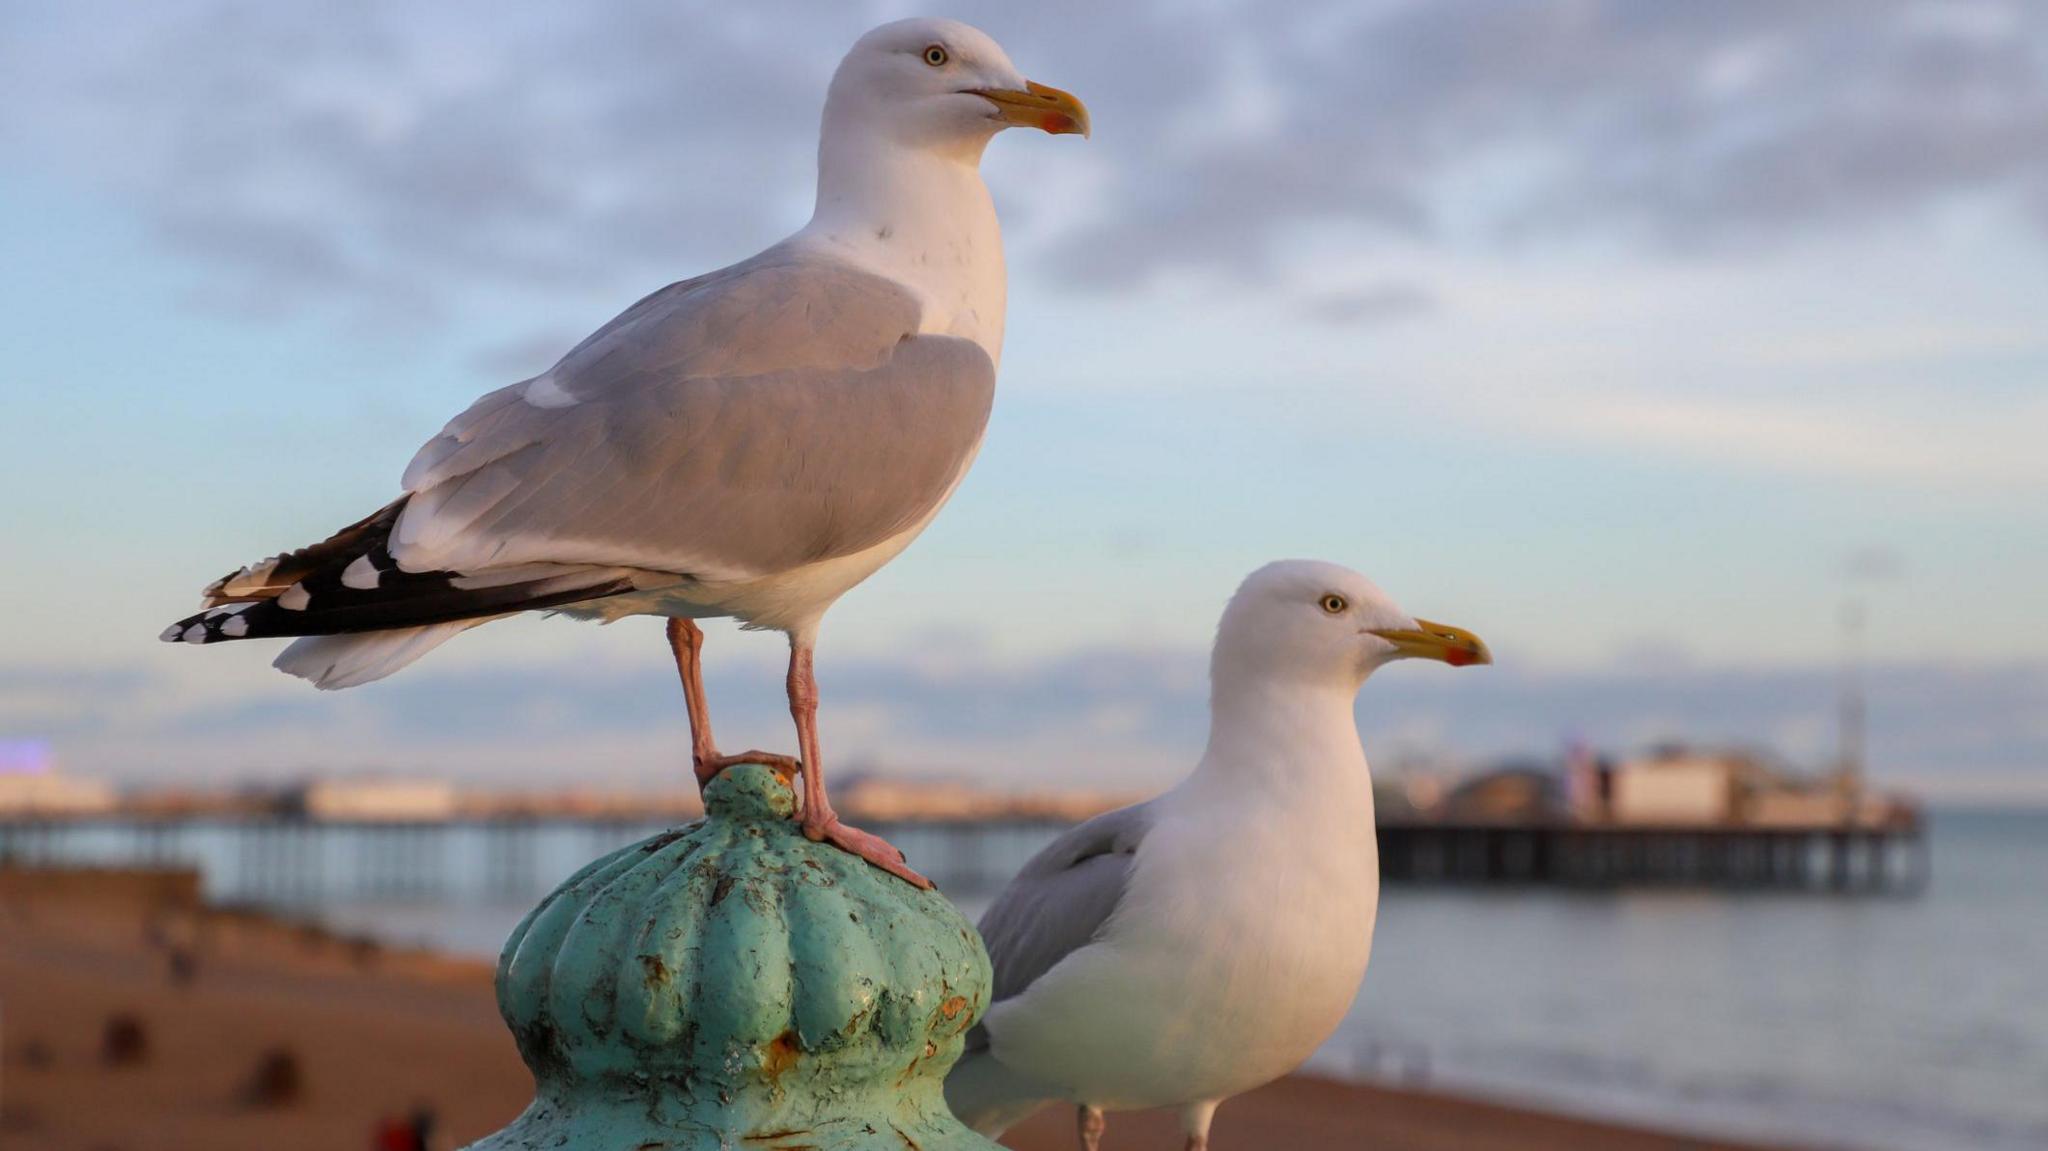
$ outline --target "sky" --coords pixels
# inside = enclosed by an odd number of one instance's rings
[[[1812,766],[1831,756],[1845,598],[1866,605],[1874,775],[1942,798],[2048,800],[2048,44],[2048,11],[2027,3],[1208,3],[957,5],[938,10],[989,30],[1028,76],[1078,93],[1094,112],[1093,140],[1006,133],[983,165],[1003,220],[1011,282],[1005,365],[985,451],[949,508],[915,546],[834,609],[819,648],[826,751],[836,762],[1026,785],[1158,786],[1200,754],[1207,638],[1236,581],[1268,559],[1307,555],[1360,568],[1414,612],[1485,635],[1500,663],[1481,672],[1401,664],[1368,684],[1358,712],[1374,761],[1547,756],[1574,739],[1619,752],[1673,738],[1761,745]],[[820,101],[837,56],[902,4],[316,5],[209,0],[152,5],[0,3],[0,394],[5,396],[0,739],[46,743],[65,768],[135,782],[277,779],[314,771],[442,772],[481,782],[666,781],[684,760],[683,714],[657,624],[513,620],[471,633],[385,684],[329,695],[268,670],[274,644],[183,650],[154,639],[224,569],[322,536],[391,498],[410,453],[478,393],[532,374],[648,289],[751,255],[807,217]],[[722,743],[785,746],[779,640],[713,625],[707,664]]]

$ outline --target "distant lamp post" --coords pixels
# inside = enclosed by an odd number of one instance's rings
[[[1844,824],[1858,822],[1863,804],[1868,744],[1868,713],[1865,665],[1869,611],[1863,588],[1897,579],[1904,568],[1900,555],[1889,548],[1874,546],[1857,549],[1845,556],[1840,567],[1844,583],[1839,618],[1842,647],[1841,651],[1837,783],[1844,805]]]
[[[1840,614],[1842,638],[1842,661],[1840,683],[1837,780],[1844,806],[1844,823],[1856,823],[1862,803],[1867,736],[1867,707],[1863,669],[1867,606],[1853,591],[1845,597]]]

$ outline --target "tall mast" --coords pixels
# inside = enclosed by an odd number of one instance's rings
[[[1845,800],[1845,822],[1853,822],[1861,802],[1867,739],[1867,708],[1864,684],[1863,655],[1867,611],[1863,599],[1851,591],[1845,598],[1840,615],[1842,631],[1842,663],[1840,675],[1838,754],[1838,787]]]

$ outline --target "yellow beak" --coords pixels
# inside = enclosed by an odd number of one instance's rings
[[[1437,660],[1455,666],[1492,664],[1490,651],[1480,638],[1464,629],[1417,618],[1417,630],[1375,629],[1371,633],[1392,643],[1402,655]]]
[[[997,109],[996,119],[1008,124],[1038,128],[1050,134],[1090,134],[1090,119],[1085,105],[1070,93],[1048,86],[1026,81],[1026,90],[1002,89],[977,89],[972,92],[993,103]]]

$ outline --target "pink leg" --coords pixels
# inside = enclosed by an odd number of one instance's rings
[[[1182,1119],[1186,1137],[1183,1151],[1208,1151],[1209,1143],[1208,1135],[1213,1116],[1220,1100],[1209,1100],[1188,1105],[1182,1112]]]
[[[1106,1120],[1103,1110],[1093,1106],[1084,1104],[1077,1108],[1077,1132],[1083,1151],[1100,1151],[1100,1143],[1106,1128]]]
[[[722,756],[717,752],[712,732],[701,668],[701,656],[704,640],[702,630],[692,620],[671,618],[667,625],[667,634],[683,685],[692,738],[692,754],[695,776],[701,789],[726,768],[741,763],[758,763],[772,768],[792,779],[798,771],[798,763],[789,757],[758,751],[750,751],[732,756]]]
[[[901,852],[880,838],[841,822],[827,800],[816,728],[818,697],[811,647],[793,640],[787,687],[792,716],[797,726],[804,787],[802,827],[808,838],[832,844],[922,889],[930,889],[934,884],[907,866]]]

